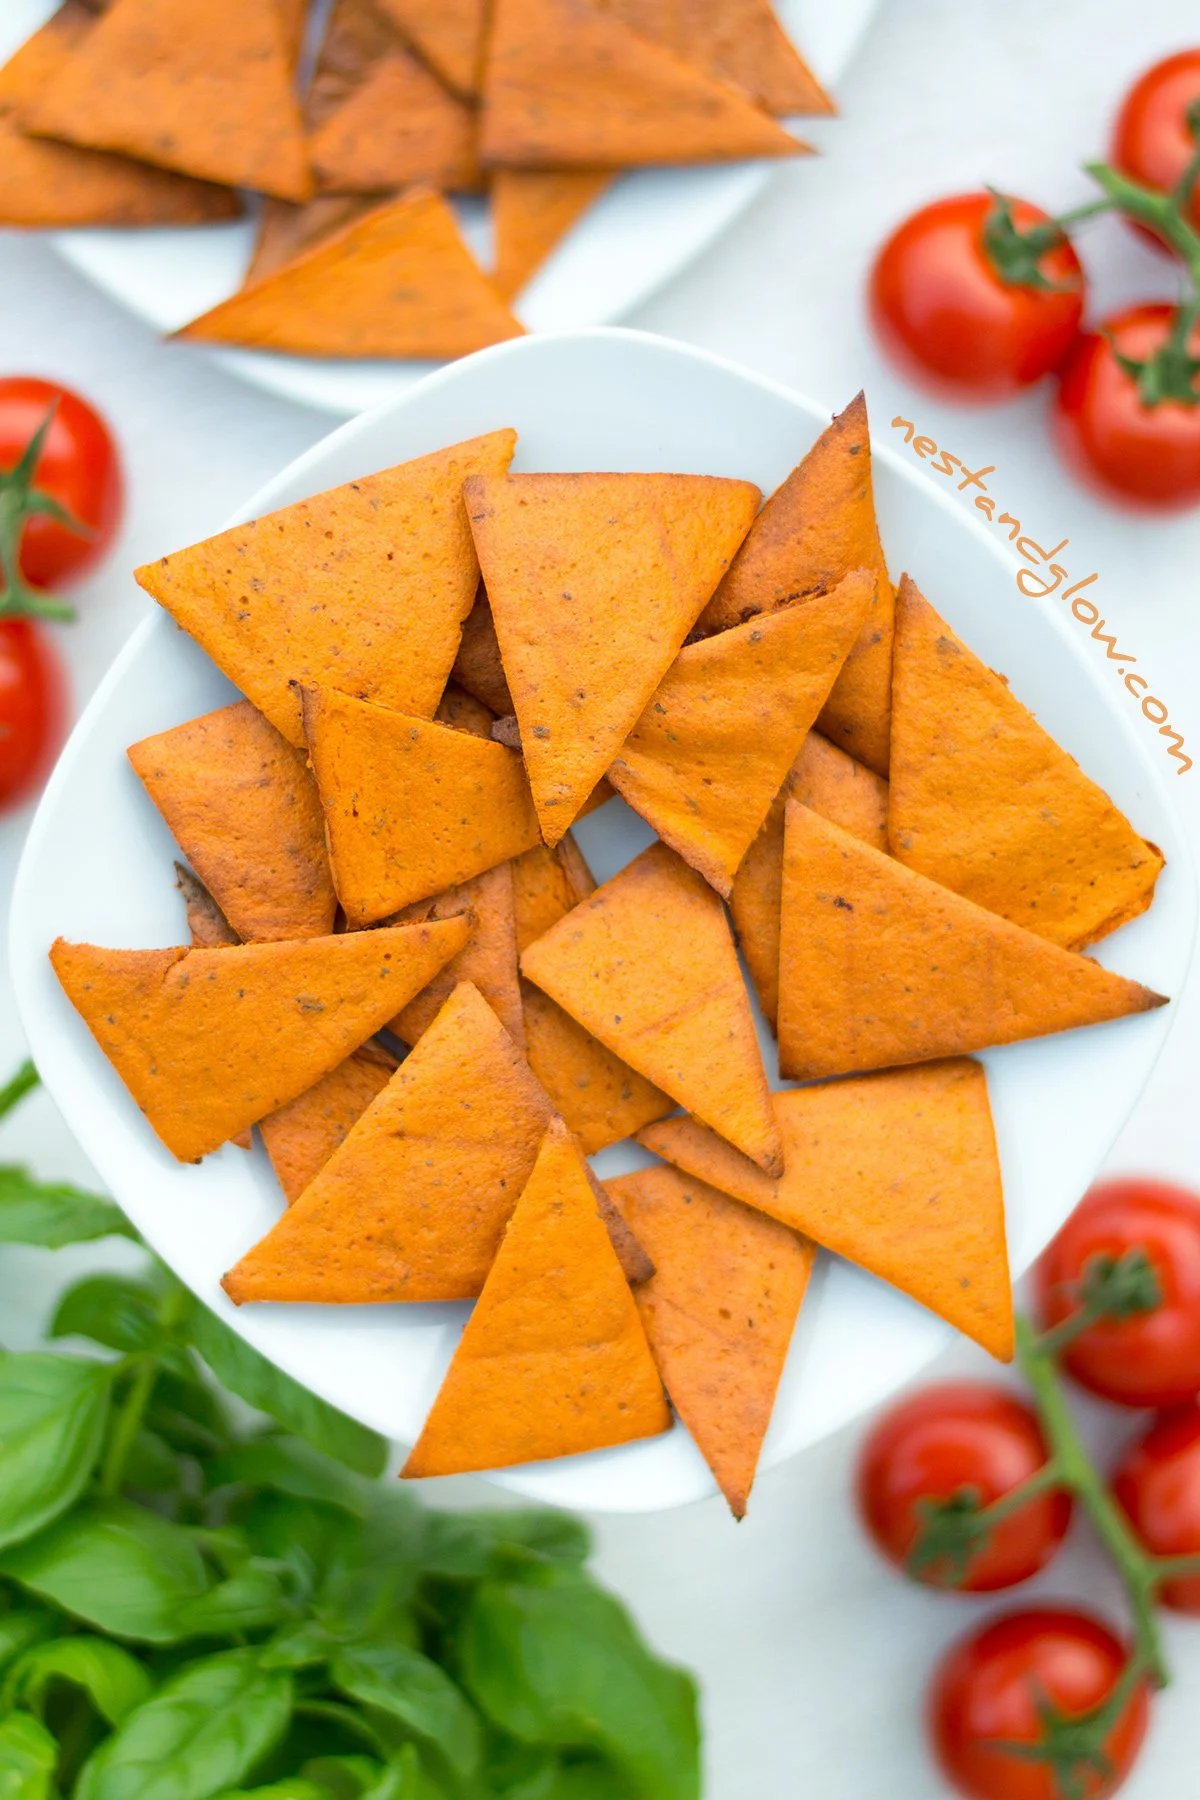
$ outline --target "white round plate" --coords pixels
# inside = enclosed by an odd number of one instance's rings
[[[613,322],[626,315],[703,251],[762,190],[777,164],[767,161],[716,167],[644,171],[625,177],[597,204],[518,299],[516,313],[531,331],[554,331]],[[249,219],[217,226],[140,231],[80,230],[55,234],[58,250],[93,283],[158,330],[172,332],[238,289],[249,259],[254,229]],[[350,415],[397,397],[432,367],[429,363],[310,359],[214,348],[211,353],[224,368],[273,393],[341,415]],[[780,0],[779,14],[821,81],[834,90],[851,60],[879,0]],[[4,0],[0,22],[0,61],[52,13],[59,0]],[[484,205],[477,201],[458,208],[471,243],[487,264],[490,248]],[[836,120],[806,119],[797,123],[797,134],[819,147],[831,130],[843,129]],[[807,178],[821,179],[820,159],[806,161]]]
[[[228,701],[234,690],[165,613],[155,613],[135,632],[82,717],[48,786],[30,833],[12,901],[11,956],[17,999],[36,1063],[83,1148],[145,1238],[199,1296],[271,1359],[331,1402],[393,1438],[412,1442],[436,1391],[466,1315],[465,1306],[230,1306],[219,1278],[278,1216],[282,1201],[264,1152],[227,1148],[196,1166],[180,1166],[158,1142],[60,989],[45,954],[55,935],[120,947],[178,944],[183,926],[168,831],[125,760],[127,744]],[[340,427],[245,504],[239,521],[374,470],[507,424],[520,431],[515,467],[526,470],[663,469],[748,477],[770,492],[802,456],[829,418],[822,407],[715,357],[643,334],[599,329],[515,341],[438,371],[387,406]],[[1008,555],[960,502],[883,447],[876,450],[876,500],[891,570],[910,569],[934,604],[1167,855],[1153,909],[1100,946],[1099,960],[1172,996],[1182,992],[1194,935],[1195,896],[1189,851],[1167,790],[1161,748],[1084,655],[1060,612],[1021,597]],[[1013,1271],[1022,1272],[1081,1196],[1141,1090],[1171,1026],[1172,1007],[1117,1023],[988,1053],[986,1060],[1003,1170]],[[847,1265],[822,1258],[796,1334],[762,1456],[767,1468],[830,1432],[901,1385],[947,1341],[948,1329],[913,1303]],[[679,1427],[656,1441],[506,1472],[494,1478],[534,1498],[597,1510],[652,1510],[711,1494],[714,1483],[685,1431]],[[602,881],[645,845],[648,829],[616,800],[576,828],[585,853]],[[594,1159],[602,1175],[652,1160],[622,1145]],[[774,1042],[758,1021],[769,1077],[778,1079]]]

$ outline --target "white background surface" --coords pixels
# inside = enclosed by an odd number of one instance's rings
[[[844,130],[831,134],[821,183],[804,171],[781,171],[767,195],[703,261],[630,321],[738,357],[836,407],[865,384],[877,431],[901,411],[971,464],[997,464],[991,486],[1043,544],[1070,536],[1072,561],[1100,573],[1096,594],[1194,751],[1200,744],[1200,518],[1132,521],[1086,498],[1062,477],[1046,444],[1039,398],[1002,411],[963,413],[914,396],[879,363],[866,334],[859,297],[872,248],[897,216],[931,195],[992,180],[1058,206],[1084,191],[1075,165],[1102,148],[1112,105],[1131,73],[1199,36],[1193,0],[1015,0],[987,12],[969,0],[887,0],[851,76],[841,86]],[[856,1431],[763,1478],[744,1526],[734,1527],[715,1500],[670,1516],[600,1524],[600,1572],[625,1594],[660,1647],[695,1666],[704,1681],[710,1799],[939,1800],[944,1791],[924,1752],[918,1712],[928,1669],[941,1646],[989,1607],[908,1589],[877,1564],[860,1539],[848,1501]],[[78,698],[89,690],[147,603],[120,571],[206,532],[268,475],[324,433],[323,418],[236,386],[189,346],[161,346],[93,294],[38,243],[0,239],[0,365],[74,380],[107,410],[122,437],[132,484],[127,530],[110,565],[79,594],[82,621],[66,635]],[[1200,996],[1194,979],[1166,1057],[1110,1164],[1200,1181],[1196,1072],[1200,1057]],[[1200,1681],[1200,1622],[1168,1621],[1167,1638],[1178,1686],[1157,1705],[1148,1752],[1125,1792],[1131,1800],[1200,1800],[1194,1724]],[[51,1288],[80,1256],[6,1252],[0,1267],[0,1338],[14,1345],[31,1339]],[[1084,246],[1103,306],[1171,294],[1170,270],[1103,223]],[[4,1160],[25,1155],[47,1173],[88,1176],[44,1097],[28,1104],[3,1139]],[[1037,1590],[1084,1599],[1119,1618],[1116,1591],[1082,1532]],[[0,1070],[21,1054],[6,972],[0,975]],[[0,820],[0,911],[4,907],[24,820]],[[1200,763],[1177,786],[1186,821],[1200,826]],[[454,1494],[485,1503],[495,1490],[462,1480]],[[982,1358],[962,1350],[945,1364],[984,1372]],[[1115,1442],[1112,1425],[1098,1420],[1102,1444]]]

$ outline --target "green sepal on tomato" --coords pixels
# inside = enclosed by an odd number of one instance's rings
[[[1185,175],[1195,153],[1195,137],[1189,126],[1190,110],[1200,104],[1200,48],[1189,48],[1168,57],[1146,70],[1126,93],[1114,125],[1109,154],[1110,164],[1125,176],[1161,193],[1171,192]],[[1186,199],[1185,215],[1195,230],[1200,232],[1200,177],[1193,181]],[[1138,232],[1160,248],[1166,247],[1160,235],[1141,225]]]

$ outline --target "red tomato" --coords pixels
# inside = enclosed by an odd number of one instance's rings
[[[1083,275],[1073,248],[1065,241],[1044,252],[1036,265],[1053,289],[1003,278],[985,243],[985,227],[998,205],[989,193],[972,193],[936,201],[905,220],[879,252],[870,280],[869,299],[873,325],[888,356],[916,383],[959,400],[983,401],[1010,398],[1058,366],[1077,334],[1082,313]],[[1027,201],[1012,201],[1013,220],[1019,232],[1048,222],[1047,215]]]
[[[45,778],[61,746],[67,717],[66,686],[59,657],[49,636],[31,620],[22,617],[0,617],[0,809],[25,799]]]
[[[1125,1178],[1104,1181],[1092,1189],[1040,1258],[1034,1269],[1035,1303],[1042,1328],[1055,1325],[1076,1309],[1075,1287],[1090,1262],[1099,1257],[1119,1257],[1134,1247],[1143,1246],[1159,1282],[1162,1302],[1154,1311],[1092,1325],[1066,1348],[1062,1357],[1071,1375],[1088,1389],[1118,1404],[1155,1408],[1174,1405],[1200,1393],[1200,1197],[1187,1190],[1147,1178]]]
[[[1116,120],[1109,155],[1110,163],[1128,177],[1160,192],[1171,191],[1181,178],[1197,147],[1187,121],[1188,108],[1200,101],[1200,49],[1188,49],[1162,60],[1144,73],[1129,90]],[[1200,180],[1192,189],[1187,214],[1193,226],[1200,231]],[[1156,235],[1139,226],[1142,235],[1163,246]]]
[[[1065,1786],[1052,1765],[1007,1754],[996,1740],[1030,1743],[1047,1742],[1040,1708],[1046,1701],[1067,1720],[1088,1713],[1110,1696],[1128,1661],[1128,1651],[1105,1625],[1082,1613],[1060,1609],[1040,1609],[1003,1614],[953,1645],[935,1673],[929,1696],[929,1727],[941,1769],[957,1792],[971,1800],[1061,1800],[1071,1791],[1098,1800],[1119,1790],[1135,1761],[1148,1725],[1148,1688],[1139,1682],[1108,1733],[1097,1732],[1096,1762],[1075,1762],[1076,1787]]]
[[[865,1522],[880,1551],[897,1566],[906,1567],[921,1524],[920,1501],[972,1493],[981,1506],[989,1505],[1037,1473],[1047,1460],[1047,1450],[1035,1412],[1003,1388],[962,1381],[927,1387],[889,1410],[873,1428],[860,1455],[857,1498]],[[967,1556],[963,1580],[954,1580],[954,1565],[946,1559],[908,1569],[916,1578],[933,1585],[983,1592],[1014,1585],[1035,1575],[1055,1554],[1069,1527],[1072,1507],[1068,1493],[1053,1493],[1036,1498],[991,1529],[985,1542]]]
[[[1112,1481],[1114,1494],[1146,1548],[1157,1556],[1200,1555],[1200,1409],[1190,1405],[1164,1414],[1125,1454]],[[1200,1577],[1188,1577],[1166,1582],[1158,1590],[1160,1601],[1178,1611],[1200,1615]]]
[[[1109,319],[1101,331],[1080,336],[1062,372],[1054,414],[1058,444],[1071,468],[1085,482],[1103,495],[1146,510],[1175,510],[1200,503],[1200,388],[1192,405],[1170,398],[1150,407],[1143,403],[1134,378],[1116,362],[1108,332],[1121,353],[1142,362],[1159,350],[1168,337],[1175,310],[1170,305],[1148,304],[1131,308]],[[1200,328],[1198,324],[1191,337],[1191,355],[1200,355]]]
[[[89,404],[69,390],[43,379],[16,376],[0,379],[0,471],[11,472],[57,398],[58,406],[31,480],[34,489],[55,499],[89,530],[84,536],[45,516],[30,517],[21,540],[20,563],[25,578],[34,587],[47,588],[84,573],[106,552],[118,528],[123,502],[123,482],[117,449],[105,423]]]

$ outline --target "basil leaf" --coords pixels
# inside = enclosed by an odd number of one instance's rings
[[[136,1237],[136,1233],[112,1201],[65,1184],[40,1183],[26,1168],[12,1165],[0,1166],[0,1241],[56,1249],[70,1243],[92,1241],[111,1236]]]
[[[144,1416],[146,1426],[164,1439],[173,1449],[203,1457],[218,1454],[227,1447],[232,1432],[223,1405],[211,1384],[190,1365],[186,1375],[172,1368],[161,1369]]]
[[[0,1800],[49,1800],[54,1792],[53,1778],[58,1758],[58,1744],[40,1722],[27,1713],[14,1712],[0,1724]]]
[[[537,1582],[484,1581],[476,1590],[464,1617],[459,1653],[464,1684],[488,1717],[510,1735],[530,1742],[598,1750],[628,1776],[638,1800],[697,1800],[700,1792],[699,1739],[694,1685],[687,1675],[653,1658],[619,1603],[580,1574],[566,1569],[545,1569]]]
[[[277,1624],[295,1614],[296,1609],[275,1565],[251,1557],[239,1570],[204,1594],[185,1603],[178,1611],[179,1636],[183,1638],[207,1636],[231,1637]]]
[[[300,1386],[256,1351],[207,1308],[197,1304],[188,1324],[196,1349],[223,1384],[250,1405],[271,1416],[318,1449],[364,1475],[376,1478],[384,1469],[387,1456],[387,1441]]]
[[[375,1785],[383,1774],[383,1763],[367,1756],[347,1754],[314,1758],[304,1764],[301,1771],[302,1777],[319,1785],[336,1800],[356,1800]]]
[[[125,1461],[123,1483],[125,1487],[153,1493],[176,1492],[184,1483],[184,1467],[180,1455],[158,1434],[143,1427],[135,1435]]]
[[[304,1620],[283,1628],[259,1649],[263,1666],[296,1669],[313,1667],[326,1661],[336,1641],[317,1620]]]
[[[344,1536],[359,1532],[359,1523],[339,1508],[266,1491],[256,1495],[241,1519],[241,1530],[252,1552],[261,1558],[285,1563],[293,1572],[300,1592],[310,1594],[320,1586],[334,1561]],[[376,1570],[377,1581],[382,1579],[382,1571]]]
[[[425,1559],[428,1572],[454,1578],[475,1578],[493,1571],[499,1560],[507,1564],[511,1559],[507,1553],[514,1550],[540,1560],[571,1565],[582,1564],[591,1552],[591,1537],[584,1522],[568,1514],[546,1509],[516,1509],[481,1513],[431,1513],[428,1519],[428,1540]]]
[[[101,1745],[85,1766],[75,1791],[75,1800],[203,1800],[239,1783],[285,1733],[292,1707],[292,1684],[286,1672],[262,1670],[255,1650],[243,1647],[184,1665]]]
[[[38,1714],[48,1686],[57,1680],[84,1689],[100,1714],[114,1726],[149,1696],[154,1683],[145,1667],[120,1646],[93,1636],[82,1635],[51,1640],[30,1649],[12,1666],[0,1692],[0,1710],[19,1704]]]
[[[266,1488],[301,1499],[312,1499],[338,1506],[359,1516],[366,1512],[372,1490],[342,1465],[317,1452],[299,1438],[268,1435],[235,1446],[206,1464],[205,1475],[210,1489],[236,1484]]]
[[[54,1612],[40,1608],[13,1608],[0,1615],[0,1672],[34,1644],[57,1635],[62,1628],[62,1621]]]
[[[111,1374],[104,1364],[40,1354],[18,1355],[0,1351],[0,1540],[0,1548],[32,1536],[69,1507],[82,1491],[99,1455],[109,1408]]]
[[[416,1747],[410,1744],[404,1746],[395,1757],[391,1758],[374,1786],[367,1790],[362,1800],[444,1800],[443,1790],[436,1784],[423,1767]]]
[[[50,1325],[48,1335],[52,1338],[81,1336],[121,1352],[142,1352],[157,1346],[163,1335],[157,1319],[157,1296],[148,1285],[123,1276],[105,1274],[86,1278],[70,1287],[61,1298]]]
[[[0,1572],[67,1612],[119,1638],[156,1643],[174,1643],[180,1636],[178,1617],[183,1605],[206,1591],[208,1582],[202,1558],[188,1532],[147,1509],[123,1500],[86,1501],[31,1540],[0,1554]]]
[[[476,1770],[482,1757],[482,1734],[479,1716],[444,1670],[419,1652],[396,1643],[373,1642],[348,1645],[336,1653],[329,1664],[333,1683],[346,1695],[390,1715],[415,1734],[436,1744],[455,1772],[464,1777]]]
[[[224,1789],[214,1800],[329,1800],[329,1790],[317,1783],[300,1776],[290,1776],[269,1784],[249,1789]]]

